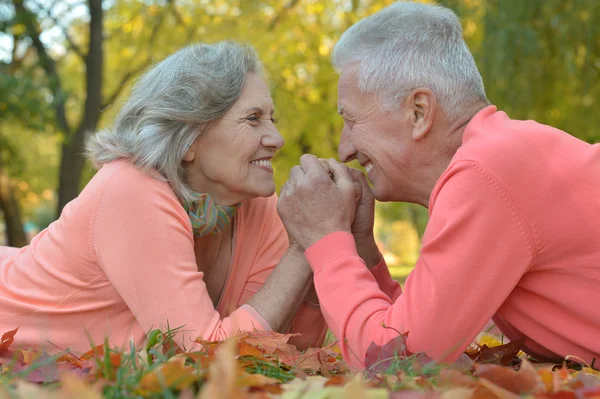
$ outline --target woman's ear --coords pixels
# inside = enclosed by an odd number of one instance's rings
[[[412,124],[413,129],[412,138],[416,141],[423,139],[428,134],[432,127],[436,108],[436,100],[435,96],[431,90],[427,88],[418,88],[410,94],[410,105],[413,111]]]
[[[193,148],[193,146],[192,145],[184,155],[183,157],[183,161],[190,162],[194,160],[195,156],[195,152]]]

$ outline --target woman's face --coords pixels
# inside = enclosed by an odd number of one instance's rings
[[[218,205],[224,206],[233,205],[254,197],[267,197],[273,195],[275,190],[271,160],[277,150],[285,144],[273,122],[274,105],[269,90],[263,80],[255,74],[249,74],[239,98],[229,110],[196,140],[184,157],[183,163],[187,171],[190,186],[196,192],[209,193]]]

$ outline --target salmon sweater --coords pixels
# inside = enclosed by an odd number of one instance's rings
[[[324,315],[331,329],[342,342],[343,355],[353,367],[361,369],[367,348],[371,342],[382,345],[402,332],[408,332],[407,344],[410,352],[425,352],[437,361],[453,361],[463,352],[491,317],[510,340],[524,338],[524,350],[542,359],[554,356],[575,355],[590,363],[600,356],[600,145],[590,145],[557,129],[531,121],[512,120],[492,105],[477,113],[465,128],[462,145],[433,189],[429,205],[430,219],[423,238],[420,256],[414,269],[407,278],[403,293],[383,266],[379,265],[379,282],[367,269],[357,254],[352,235],[344,232],[331,233],[306,250],[306,256],[313,269],[316,288]]]
[[[126,161],[116,161],[103,166],[78,197],[66,206],[59,219],[35,237],[29,245],[21,249],[0,247],[0,333],[19,327],[14,346],[23,348],[34,347],[52,352],[69,348],[76,353],[84,352],[108,338],[111,345],[127,347],[130,342],[140,346],[151,329],[183,328],[176,338],[180,346],[191,349],[197,336],[207,340],[220,340],[241,330],[270,330],[270,325],[252,308],[244,303],[260,289],[288,247],[287,235],[276,211],[277,197],[251,199],[242,204],[234,219],[235,241],[231,267],[224,291],[215,310],[196,262],[191,222],[168,183],[143,173]],[[305,302],[293,320],[290,332],[303,334],[292,342],[303,348],[320,344],[326,334],[326,326],[319,307]]]

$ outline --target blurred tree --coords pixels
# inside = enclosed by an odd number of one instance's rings
[[[165,57],[186,44],[197,41],[208,42],[230,39],[248,42],[255,46],[263,61],[272,87],[279,127],[287,143],[274,161],[276,184],[280,186],[302,153],[309,152],[322,157],[335,157],[343,120],[336,114],[338,76],[331,66],[329,57],[334,44],[351,24],[393,2],[393,0],[115,0],[98,7],[99,0],[14,0],[8,6],[0,5],[2,31],[13,41],[10,62],[0,65],[0,111],[10,116],[10,131],[21,131],[22,139],[5,134],[8,130],[3,119],[5,138],[23,160],[25,172],[11,175],[14,181],[31,180],[29,188],[40,198],[57,180],[44,177],[40,183],[33,183],[33,177],[52,172],[60,158],[59,209],[74,196],[93,172],[88,170],[82,182],[78,181],[84,164],[81,145],[85,133],[110,124],[133,79],[150,64]],[[600,21],[600,3],[595,0],[440,0],[461,16],[465,37],[480,67],[490,100],[514,118],[533,119],[556,126],[590,142],[598,141],[600,116],[592,111],[600,96],[600,37],[596,34]],[[378,204],[378,217],[391,221],[406,220],[422,235],[428,219],[428,210],[415,204]],[[22,150],[27,140],[38,142],[60,134],[61,153],[55,157],[37,157]],[[31,215],[27,190],[16,192],[27,213]],[[106,112],[102,112],[109,103],[114,105]],[[36,130],[44,132],[36,136],[31,133]],[[42,146],[33,154],[41,154]]]

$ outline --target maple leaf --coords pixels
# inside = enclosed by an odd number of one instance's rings
[[[256,330],[251,332],[246,332],[245,334],[238,336],[238,340],[245,342],[256,347],[266,354],[273,354],[277,350],[287,351],[289,347],[296,348],[292,345],[288,344],[289,338],[300,335],[301,334],[283,334],[267,331],[260,331]]]
[[[0,339],[0,356],[4,355],[4,353],[8,351],[8,349],[12,344],[14,342],[14,338],[16,334],[18,331],[19,327],[18,327],[13,330],[4,333]]]

